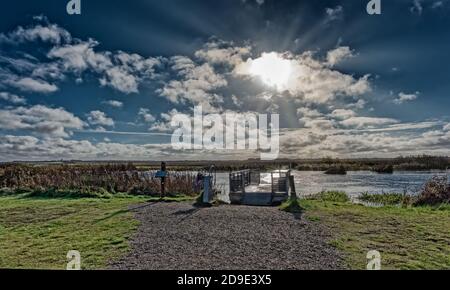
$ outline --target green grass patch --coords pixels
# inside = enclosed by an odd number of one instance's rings
[[[407,208],[395,207],[383,207],[377,208],[347,203],[338,203],[319,200],[302,200],[302,204],[305,209],[304,215],[309,219],[317,220],[329,229],[333,236],[330,243],[343,253],[348,267],[352,269],[365,269],[367,264],[366,254],[371,250],[378,250],[382,256],[382,269],[449,269],[450,263],[450,208],[447,204],[436,207],[411,207]]]
[[[363,193],[358,199],[365,202],[386,205],[398,205],[404,203],[405,199],[405,197],[403,194],[395,193],[372,194],[367,193]]]
[[[324,191],[313,196],[312,198],[315,199],[324,201],[335,202],[345,203],[350,201],[349,197],[348,196],[345,192],[337,191]]]
[[[291,213],[302,213],[303,211],[303,209],[300,203],[300,200],[296,198],[291,198],[280,206],[280,210],[283,211]]]
[[[125,254],[129,249],[129,238],[137,228],[138,223],[128,209],[131,204],[138,204],[147,200],[141,197],[103,198],[83,198],[79,199],[69,198],[49,198],[45,196],[32,197],[33,196],[0,197],[0,268],[25,269],[65,269],[67,261],[66,255],[69,250],[78,250],[81,254],[82,269],[102,269],[108,266],[108,262]]]

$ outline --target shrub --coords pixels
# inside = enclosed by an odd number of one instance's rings
[[[414,204],[419,206],[426,205],[435,205],[443,203],[450,203],[450,186],[448,183],[448,178],[445,176],[435,176],[426,183],[421,193],[418,197],[416,202]]]
[[[327,171],[326,169],[325,174],[332,175],[346,175],[347,173],[347,172],[344,166],[332,166],[334,167],[330,167]]]
[[[132,164],[92,165],[94,164],[80,165],[56,165],[34,166],[13,164],[0,166],[0,188],[7,188],[15,193],[19,190],[24,189],[32,189],[26,192],[35,191],[42,195],[54,195],[52,194],[60,195],[64,190],[67,194],[77,191],[83,191],[82,196],[91,195],[105,195],[102,193],[108,192],[108,194],[127,193],[138,195],[152,195],[159,194],[160,190],[160,180],[154,177],[154,172],[144,172],[138,171]],[[173,195],[178,194],[192,196],[196,195],[193,186],[195,178],[195,174],[185,173],[171,173],[166,180],[166,191],[168,195]],[[43,189],[38,191],[35,189]]]
[[[382,174],[393,174],[394,172],[394,166],[392,165],[380,165],[372,168],[373,171]]]

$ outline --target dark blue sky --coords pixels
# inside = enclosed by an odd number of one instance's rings
[[[163,146],[169,142],[169,130],[163,130],[168,120],[163,117],[174,109],[189,114],[193,106],[207,102],[215,112],[275,112],[281,114],[281,127],[288,130],[282,138],[282,154],[299,157],[340,156],[392,156],[417,153],[448,154],[450,134],[448,129],[450,94],[450,0],[382,0],[382,15],[370,16],[366,13],[367,0],[335,1],[296,1],[266,0],[259,4],[254,0],[150,0],[118,1],[82,0],[82,16],[68,16],[65,11],[66,0],[3,1],[0,16],[0,93],[0,109],[6,117],[15,120],[15,124],[0,122],[0,147],[5,159],[76,158],[86,159],[109,158],[134,159],[146,154],[146,145]],[[259,81],[236,75],[238,64],[270,52],[276,52],[293,62],[311,52],[311,59],[302,58],[297,70],[312,66],[309,79],[290,84],[288,97],[282,97]],[[226,49],[250,48],[231,64],[230,58],[219,63],[199,55],[200,50],[206,51],[212,47]],[[154,63],[150,69],[126,66],[116,56],[121,53],[135,54]],[[61,48],[74,47],[85,43],[94,54],[78,51],[85,67],[76,67],[67,54],[62,55]],[[39,29],[52,26],[70,35],[70,39],[46,40],[35,35],[37,25]],[[53,113],[34,112],[44,108],[52,110],[61,109],[75,118],[69,127],[54,121]],[[174,66],[174,56],[181,56],[193,62],[195,68],[186,75]],[[339,48],[348,48],[351,53],[331,65],[326,62],[327,55]],[[199,84],[204,77],[206,64],[218,78]],[[93,63],[89,58],[100,55],[110,59],[110,64]],[[36,144],[26,150],[19,146],[26,136]],[[37,114],[38,121],[24,120],[25,114]],[[123,153],[132,147],[142,155]],[[13,101],[11,96],[22,98],[24,102]],[[175,80],[181,85],[174,94]],[[127,88],[122,87],[127,80],[132,82]],[[260,97],[272,93],[270,100]],[[82,146],[93,147],[84,153]],[[41,127],[51,127],[50,133]],[[32,64],[23,65],[26,59]],[[126,70],[126,75],[116,74]],[[49,75],[50,67],[55,75]]]

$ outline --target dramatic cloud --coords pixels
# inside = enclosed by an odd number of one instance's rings
[[[354,56],[353,52],[352,51],[349,47],[345,46],[341,47],[339,47],[335,49],[328,52],[327,55],[327,62],[330,66],[334,66],[342,61],[346,59]]]
[[[344,96],[353,97],[363,95],[371,91],[371,87],[368,74],[359,78],[355,78],[354,76],[342,73],[329,67],[329,60],[335,63],[352,54],[348,48],[338,48],[329,53],[328,60],[324,61],[316,60],[312,52],[306,52],[300,55],[284,54],[284,59],[290,62],[290,68],[291,72],[289,78],[280,89],[289,91],[294,96],[304,98],[309,101],[319,103],[324,103],[334,99],[339,96]],[[252,66],[258,59],[249,59],[236,68],[236,75],[252,76]]]
[[[281,113],[282,124],[280,145],[282,157],[367,156],[395,156],[399,154],[430,153],[446,153],[450,145],[450,128],[446,119],[436,119],[408,123],[402,122],[400,115],[389,118],[379,114],[378,100],[372,97],[372,88],[377,94],[375,83],[378,76],[360,70],[356,73],[339,65],[349,58],[355,58],[357,64],[364,56],[348,46],[339,45],[329,50],[294,52],[261,51],[252,41],[234,43],[212,38],[189,56],[182,55],[168,56],[144,56],[129,52],[104,50],[99,42],[93,39],[81,40],[73,37],[66,30],[40,17],[40,24],[24,28],[20,27],[7,34],[0,34],[0,43],[13,48],[0,51],[0,103],[8,105],[0,108],[0,153],[2,160],[71,159],[140,159],[156,156],[167,159],[172,156],[176,159],[222,158],[239,159],[259,156],[259,152],[239,151],[225,152],[202,150],[196,152],[171,150],[169,140],[159,141],[162,145],[123,144],[136,139],[120,139],[120,144],[115,142],[117,136],[162,134],[170,136],[174,129],[170,123],[175,115],[181,114],[192,120],[192,107],[201,104],[205,113],[231,114],[237,117],[252,113]],[[91,82],[95,83],[100,94],[89,95],[75,111],[85,116],[86,123],[65,109],[39,105],[27,105],[27,101],[33,104],[39,101],[34,94],[51,94],[61,89],[70,82],[77,86],[74,92]],[[419,92],[409,94],[401,92],[386,102],[400,104],[417,100]],[[344,11],[342,6],[326,9],[326,24],[342,19]],[[41,96],[46,103],[64,102],[64,95],[60,98]],[[92,109],[92,103],[101,105],[108,113]],[[28,46],[40,47],[34,51],[26,50]],[[127,132],[130,127],[139,132]],[[124,94],[134,94],[125,99]]]
[[[215,111],[216,109],[213,105],[223,102],[223,98],[213,92],[214,90],[226,86],[228,83],[224,76],[216,73],[214,69],[210,64],[206,63],[199,65],[195,64],[193,61],[186,57],[175,57],[170,60],[172,70],[176,72],[179,79],[170,81],[161,89],[158,90],[159,94],[174,103],[198,105],[202,105],[205,111]]]
[[[245,57],[248,57],[251,53],[251,47],[247,46],[243,47],[234,46],[233,43],[230,43],[218,40],[207,42],[203,48],[195,53],[195,56],[200,59],[208,62],[212,64],[225,64],[229,65],[233,68],[237,65],[241,63]]]

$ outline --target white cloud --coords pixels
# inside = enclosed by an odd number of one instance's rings
[[[80,73],[89,68],[91,68],[95,71],[103,71],[112,65],[109,55],[109,53],[97,53],[93,50],[99,43],[91,39],[89,41],[73,44],[68,44],[64,46],[52,48],[47,55],[50,59],[60,59],[65,69],[73,71]]]
[[[361,96],[371,91],[371,87],[368,74],[359,78],[355,78],[354,76],[342,73],[329,67],[328,61],[320,62],[322,61],[314,59],[312,52],[306,52],[300,55],[284,54],[283,58],[290,61],[291,74],[285,85],[280,89],[289,91],[294,97],[303,98],[310,102],[319,103],[326,103],[340,96],[354,97]],[[235,72],[237,76],[241,76],[252,77],[251,69],[253,62],[257,60],[249,59],[246,62],[242,63],[236,68]]]
[[[8,42],[13,44],[27,42],[32,42],[38,40],[55,44],[59,44],[63,42],[67,42],[71,41],[71,36],[69,32],[55,24],[50,24],[43,26],[39,24],[37,25],[26,28],[20,26],[15,30],[8,34],[0,34],[0,42]]]
[[[340,5],[337,6],[333,8],[326,8],[325,12],[326,14],[326,16],[325,23],[329,23],[335,21],[340,20],[343,18],[344,14],[344,10],[342,6]]]
[[[354,55],[353,51],[347,46],[343,46],[327,52],[327,62],[330,66],[334,66],[344,60],[353,57]]]
[[[177,73],[180,79],[176,80],[172,80],[165,84],[163,88],[158,90],[158,93],[162,96],[166,97],[170,102],[184,104],[187,102],[194,105],[202,105],[204,110],[211,112],[217,110],[216,105],[219,103],[223,102],[223,98],[213,92],[217,88],[225,87],[228,83],[224,76],[215,72],[214,68],[207,63],[200,65],[196,65],[186,57],[176,57],[171,59],[172,67]]]
[[[138,82],[134,75],[131,74],[118,67],[114,67],[106,70],[106,77],[100,79],[100,84],[103,86],[110,86],[122,92],[127,93],[138,93]]]
[[[346,119],[340,122],[340,124],[346,127],[350,127],[360,129],[368,127],[373,127],[390,124],[398,123],[400,121],[391,118],[387,118],[367,117],[360,117],[354,116]]]
[[[115,54],[109,51],[103,52],[96,52],[95,48],[99,43],[91,39],[88,41],[53,48],[48,54],[48,58],[60,59],[65,70],[74,72],[79,74],[88,69],[100,75],[99,81],[102,86],[109,86],[127,94],[139,92],[139,84],[144,80],[153,78],[155,75],[154,67],[160,64],[160,60],[155,58],[145,58],[136,54],[130,54],[120,51]]]
[[[6,92],[0,92],[0,99],[14,104],[24,104],[26,103],[26,99],[20,96]]]
[[[444,6],[444,2],[442,1],[434,1],[431,6],[432,9],[436,9],[441,8]]]
[[[115,108],[122,108],[124,104],[122,104],[124,103],[116,100],[107,100],[109,101],[105,101],[104,104],[108,105]]]
[[[414,100],[418,99],[418,97],[420,93],[418,92],[417,92],[413,94],[408,94],[401,92],[400,94],[399,92],[398,99],[397,97],[394,101],[394,103],[398,104],[402,104],[406,102],[414,101]]]
[[[423,11],[422,1],[420,0],[413,0],[413,3],[411,7],[410,6],[410,11],[413,13],[418,13],[416,14],[421,15]]]
[[[73,130],[81,130],[85,125],[85,123],[71,113],[62,108],[51,108],[40,105],[29,107],[20,107],[8,110],[0,110],[0,128],[3,130],[9,130],[13,131],[22,130],[26,130],[30,131],[34,134],[55,137],[69,137]]]
[[[152,123],[157,120],[156,119],[152,114],[151,114],[149,109],[141,108],[140,109],[138,115],[143,118],[143,120],[147,123]]]
[[[87,115],[88,121],[91,125],[108,126],[114,126],[114,124],[115,124],[113,119],[108,117],[107,116],[105,113],[97,110],[93,111],[92,111]]]
[[[356,114],[353,110],[345,109],[335,109],[330,115],[331,117],[343,120],[351,118],[356,116]]]
[[[226,42],[218,40],[214,40],[209,42],[205,44],[203,48],[195,53],[195,56],[200,59],[206,61],[211,64],[228,64],[233,68],[237,65],[241,63],[243,59],[251,54],[251,47],[249,46],[240,47],[236,46],[231,42]]]
[[[25,78],[13,78],[6,81],[6,83],[10,85],[11,86],[26,92],[45,93],[52,93],[57,91],[58,87],[43,80],[40,80],[27,77],[23,77]]]

